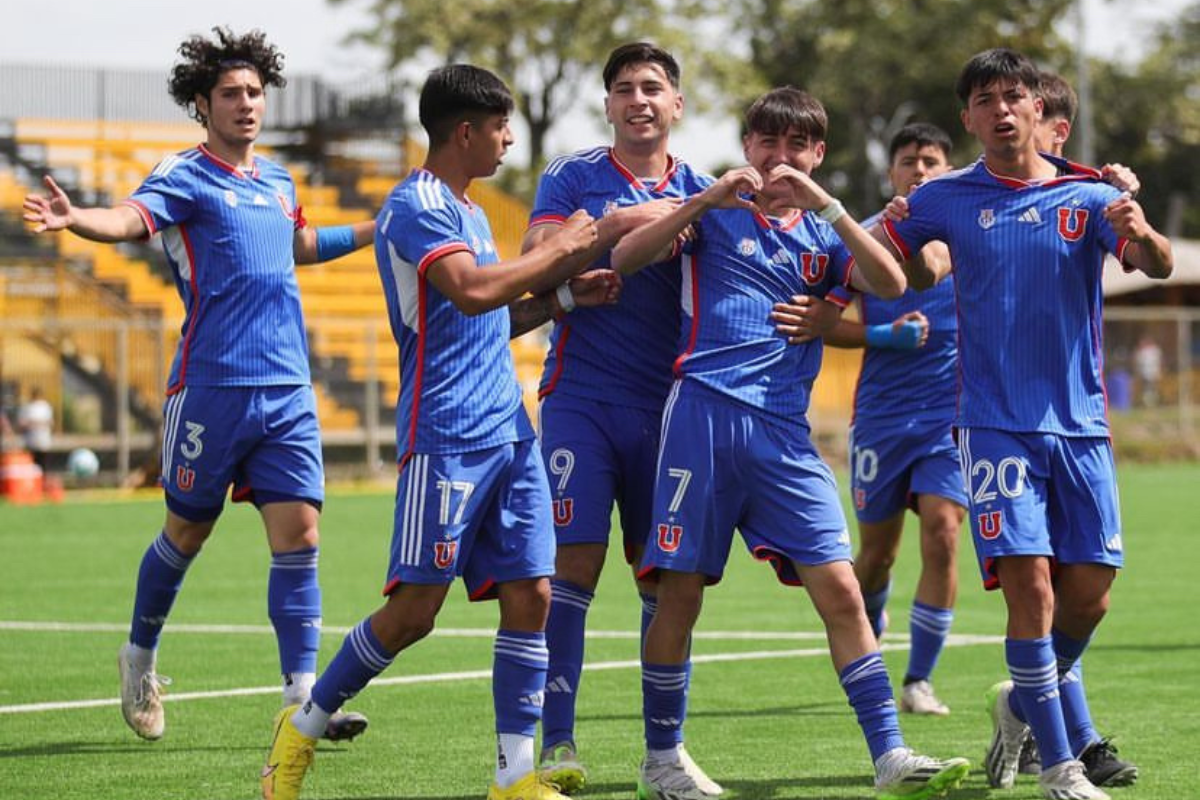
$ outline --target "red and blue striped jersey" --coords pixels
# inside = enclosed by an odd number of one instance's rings
[[[487,215],[477,204],[460,202],[445,183],[428,171],[417,169],[391,191],[377,218],[375,253],[387,303],[392,331],[399,348],[400,391],[397,406],[398,459],[403,460],[412,453],[439,454],[475,451],[535,437],[522,398],[509,345],[510,321],[507,306],[473,316],[464,315],[428,278],[427,269],[439,259],[459,251],[471,254],[480,270],[499,261]]]
[[[1106,252],[1121,256],[1126,245],[1103,216],[1103,209],[1121,193],[1100,180],[1096,171],[1054,158],[1061,175],[1048,181],[1031,184],[990,173],[981,158],[971,167],[943,175],[919,187],[910,197],[910,217],[900,223],[884,222],[889,236],[905,257],[931,240],[943,240],[951,250],[959,325],[960,397],[956,423],[960,426],[1079,436],[1108,436],[1108,426],[1102,372],[1102,270]]]
[[[164,159],[125,203],[140,213],[150,234],[161,233],[164,250],[186,312],[169,379],[168,393],[176,392],[186,385],[211,386],[304,385],[310,383],[308,349],[294,259],[294,234],[306,224],[296,202],[295,185],[286,169],[264,158],[255,157],[253,170],[248,172],[225,162],[202,145]]]
[[[679,326],[680,263],[678,257],[649,266],[625,278],[620,298],[616,305],[576,309],[555,323],[539,389],[540,397],[556,392],[633,407],[660,410],[671,385],[671,364],[675,356]],[[648,180],[635,175],[615,157],[611,147],[598,147],[558,158],[548,165],[540,181],[529,225],[560,224],[575,210],[584,209],[597,219],[617,209],[663,197],[687,197],[702,190],[713,180],[672,156],[665,175]],[[608,251],[592,266],[608,268]]]
[[[805,416],[822,357],[821,340],[793,346],[777,331],[770,315],[774,304],[802,293],[823,297],[835,286],[847,284],[854,258],[830,225],[812,213],[797,213],[781,221],[742,209],[712,209],[696,223],[696,237],[684,246],[682,300],[683,317],[681,351],[674,366],[677,377],[697,382],[760,415],[791,425],[808,426]]]

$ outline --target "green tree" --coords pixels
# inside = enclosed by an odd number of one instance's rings
[[[1192,3],[1174,20],[1161,26],[1146,57],[1133,68],[1119,63],[1093,62],[1092,67],[1097,160],[1108,162],[1118,161],[1133,167],[1143,185],[1139,198],[1153,224],[1172,235],[1200,238],[1200,203],[1195,202],[1200,181],[1200,3]]]
[[[628,41],[648,39],[666,43],[675,38],[667,22],[670,0],[644,0],[635,4],[617,0],[479,0],[370,0],[370,12],[376,23],[370,29],[354,32],[352,38],[381,47],[388,55],[390,68],[416,63],[450,63],[466,61],[491,69],[507,81],[516,94],[517,112],[529,128],[530,172],[535,172],[544,164],[546,134],[577,100],[582,89],[599,86],[598,70],[613,47]],[[330,0],[334,5],[357,0]]]
[[[899,125],[917,119],[939,124],[961,143],[959,159],[974,158],[975,148],[963,135],[953,83],[964,62],[975,53],[994,46],[1012,46],[1042,63],[1065,60],[1067,47],[1054,28],[1073,0],[843,0],[834,3],[817,0],[694,0],[692,13],[723,14],[736,21],[748,44],[749,59],[767,85],[791,84],[808,90],[824,103],[831,119],[828,152],[821,174],[859,213],[877,209],[880,200],[888,139]],[[740,110],[750,98],[730,86],[731,109]]]

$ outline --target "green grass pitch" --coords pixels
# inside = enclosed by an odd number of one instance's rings
[[[159,670],[173,678],[166,736],[158,743],[143,743],[124,727],[117,704],[116,650],[124,637],[140,555],[162,522],[160,498],[134,500],[70,499],[61,505],[0,508],[0,798],[116,800],[254,798],[272,717],[279,705],[276,654],[265,613],[266,545],[254,510],[231,506],[188,578],[163,639]],[[777,586],[768,569],[736,549],[724,581],[709,591],[694,650],[697,660],[687,730],[689,749],[733,800],[873,797],[868,753],[825,653],[819,622],[803,591]],[[1139,785],[1111,792],[1116,799],[1197,797],[1191,755],[1200,738],[1199,582],[1200,465],[1123,466],[1120,473],[1127,565],[1114,588],[1112,608],[1084,662],[1093,709],[1100,731],[1117,735],[1122,754],[1142,767]],[[354,800],[483,798],[491,776],[494,743],[489,681],[452,673],[486,673],[490,666],[495,604],[470,604],[455,587],[440,620],[440,632],[399,657],[391,669],[350,705],[371,717],[369,733],[349,745],[320,745],[304,797]],[[589,629],[610,634],[588,640],[588,671],[579,700],[578,740],[592,777],[583,798],[632,798],[642,745],[637,647],[638,606],[625,566],[611,561],[589,616]],[[953,633],[965,637],[946,650],[935,677],[939,694],[954,710],[947,719],[901,717],[909,744],[935,755],[967,755],[976,767],[959,797],[1038,798],[1035,779],[1023,776],[1011,792],[991,792],[978,768],[991,729],[981,700],[986,687],[1003,677],[1001,597],[980,589],[969,537],[963,532],[960,599]],[[333,491],[323,514],[322,572],[326,629],[320,663],[332,658],[344,630],[379,605],[392,517],[390,495]],[[897,570],[886,659],[895,680],[904,671],[908,606],[918,566],[911,528]]]

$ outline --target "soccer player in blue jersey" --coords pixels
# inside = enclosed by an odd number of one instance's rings
[[[886,625],[885,605],[891,590],[891,568],[899,549],[906,507],[918,514],[922,565],[910,616],[911,647],[899,705],[907,713],[946,715],[950,709],[934,694],[930,679],[950,629],[957,588],[957,548],[966,502],[958,454],[950,432],[957,394],[956,357],[957,326],[952,278],[923,293],[908,289],[900,299],[890,301],[858,294],[861,323],[842,320],[823,340],[832,346],[865,348],[856,392],[850,439],[850,463],[852,495],[860,536],[860,548],[853,567],[863,592],[867,615],[878,638]],[[889,180],[895,193],[901,196],[950,169],[951,138],[939,127],[916,122],[900,129],[889,143]]]
[[[1099,734],[1093,724],[1086,698],[1081,659],[1060,677],[1059,689],[1072,750],[1084,766],[1089,780],[1097,786],[1119,786],[1133,784],[1139,775],[1136,765],[1119,757],[1110,739]],[[1042,72],[1037,94],[1043,101],[1042,119],[1035,125],[1034,138],[1038,151],[1061,157],[1070,135],[1078,107],[1078,100],[1071,86],[1058,74]],[[1108,164],[1100,169],[1104,179],[1121,190],[1136,196],[1140,183],[1132,171],[1120,164]],[[1019,769],[1022,773],[1038,775],[1041,771],[1040,758],[1031,732],[1026,734],[1020,753]],[[992,687],[991,692],[997,694],[1007,688],[1007,682]]]
[[[271,553],[267,610],[277,633],[286,705],[304,701],[314,681],[321,620],[321,598],[317,577],[319,512],[323,502],[322,454],[295,265],[333,259],[370,242],[374,221],[315,230],[305,224],[289,172],[254,151],[266,110],[266,87],[283,86],[282,55],[258,30],[239,36],[218,27],[212,40],[197,35],[182,43],[169,85],[172,97],[206,129],[206,142],[162,161],[130,198],[114,208],[77,208],[49,176],[49,197],[27,197],[25,218],[39,231],[67,229],[84,238],[105,242],[137,240],[159,233],[186,311],[181,340],[172,366],[164,411],[162,473],[167,510],[164,527],[144,555],[139,572],[130,637],[119,653],[122,711],[129,726],[143,739],[161,738],[165,725],[155,660],[160,634],[188,568],[213,530],[231,483],[235,500],[252,500],[261,512]],[[324,733],[331,738],[350,738],[365,728],[366,719],[357,714],[334,717]]]
[[[577,309],[557,317],[541,381],[539,427],[542,451],[550,476],[558,548],[547,633],[550,662],[543,719],[543,747],[539,764],[546,777],[568,793],[583,787],[587,773],[576,752],[574,727],[584,650],[585,619],[605,560],[614,501],[620,510],[626,560],[639,564],[650,525],[650,507],[662,407],[668,391],[679,328],[680,265],[677,257],[639,271],[625,280],[617,306]],[[584,208],[597,220],[598,241],[588,254],[597,268],[607,268],[610,248],[627,232],[674,209],[680,199],[701,191],[710,181],[668,151],[669,133],[683,112],[679,65],[670,53],[650,43],[636,42],[613,49],[603,70],[606,116],[613,129],[613,144],[580,151],[552,161],[542,175],[525,242],[527,249],[552,236],[575,209]],[[643,632],[653,614],[654,584],[640,582]],[[715,794],[720,791],[681,748],[674,756]],[[560,289],[570,304],[569,286]]]
[[[907,285],[899,266],[809,174],[824,158],[827,118],[820,103],[803,91],[786,86],[761,96],[746,113],[744,151],[750,166],[733,169],[671,213],[626,235],[612,252],[612,263],[623,274],[654,261],[677,246],[683,248],[683,348],[675,363],[675,380],[664,411],[650,535],[639,576],[658,580],[657,606],[643,649],[644,720],[648,753],[641,770],[638,792],[642,800],[703,800],[708,796],[679,770],[657,769],[659,752],[674,750],[683,739],[688,648],[705,586],[721,579],[736,526],[753,555],[772,564],[783,583],[804,583],[826,627],[833,663],[858,718],[874,762],[877,790],[882,797],[931,797],[958,785],[970,769],[964,758],[940,761],[913,753],[904,743],[888,678],[851,565],[849,536],[833,477],[810,441],[806,409],[823,348],[819,339],[793,346],[776,333],[771,314],[774,304],[797,295],[825,296],[834,286],[847,284],[894,299]]]
[[[956,83],[964,127],[982,143],[983,157],[971,167],[928,182],[903,203],[908,217],[874,229],[922,283],[934,281],[953,265],[959,321],[960,397],[956,423],[974,541],[985,585],[1002,590],[1008,611],[1006,658],[1013,684],[999,687],[992,704],[994,731],[986,765],[991,785],[1012,786],[1027,722],[1036,739],[1043,766],[1039,780],[1044,797],[1092,800],[1109,797],[1090,780],[1072,748],[1060,695],[1060,681],[1078,661],[1107,608],[1111,584],[1124,558],[1102,374],[1101,272],[1105,253],[1113,253],[1125,266],[1162,279],[1174,268],[1170,242],[1147,223],[1139,203],[1100,180],[1100,173],[1039,152],[1034,133],[1043,111],[1039,70],[1023,55],[1001,47],[978,54],[966,64]],[[950,259],[929,259],[917,250],[932,239],[948,244]]]
[[[429,634],[455,576],[463,576],[471,599],[499,598],[500,620],[494,648],[493,693],[498,742],[495,782],[488,791],[489,800],[559,800],[562,796],[535,770],[534,737],[541,713],[548,658],[544,634],[554,562],[554,540],[548,480],[522,400],[508,343],[510,331],[508,304],[534,287],[559,285],[585,265],[576,255],[594,245],[597,228],[587,212],[572,213],[553,237],[518,258],[500,262],[485,212],[465,194],[472,180],[493,175],[512,140],[508,122],[514,101],[504,82],[488,71],[461,63],[432,71],[421,91],[418,114],[431,142],[426,160],[392,191],[378,217],[376,257],[400,354],[401,391],[397,411],[399,474],[391,553],[382,607],[355,627],[315,685],[309,703],[284,710],[276,717],[274,740],[261,776],[264,799],[297,799],[324,721],[392,662],[397,654]]]

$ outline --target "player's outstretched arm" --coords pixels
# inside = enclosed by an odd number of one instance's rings
[[[309,264],[322,262],[338,258],[373,242],[375,230],[375,219],[346,225],[317,228],[305,227],[297,230],[294,237],[294,259],[297,264]]]
[[[1118,235],[1130,241],[1123,255],[1123,262],[1141,271],[1152,278],[1168,278],[1173,270],[1173,254],[1170,241],[1156,230],[1146,221],[1142,207],[1133,199],[1124,195],[1105,207],[1104,215]]]
[[[700,193],[693,196],[667,213],[625,235],[612,251],[611,262],[613,268],[623,274],[630,274],[661,259],[663,253],[671,248],[678,237],[711,208],[742,208],[758,210],[754,202],[743,197],[741,193],[757,193],[762,187],[762,178],[753,167],[746,166],[730,170]]]
[[[590,215],[583,211],[577,211],[564,224],[559,233],[523,255],[479,269],[472,253],[464,250],[455,251],[433,261],[426,269],[426,274],[431,283],[464,314],[477,315],[508,304],[538,286],[558,286],[580,270],[583,265],[576,256],[592,246],[596,239],[596,225]]]
[[[141,215],[134,209],[125,205],[108,208],[80,208],[73,205],[68,196],[48,174],[44,179],[47,195],[30,194],[25,197],[23,205],[23,219],[32,224],[33,232],[38,233],[68,230],[86,239],[101,242],[119,242],[145,237],[148,231]]]

